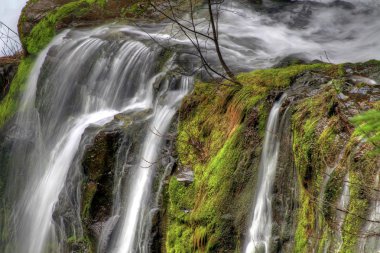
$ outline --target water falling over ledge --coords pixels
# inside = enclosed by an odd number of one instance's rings
[[[76,196],[66,196],[62,192],[74,182],[69,174],[81,158],[84,147],[80,146],[81,140],[95,137],[86,130],[90,128],[99,131],[109,125],[121,124],[114,117],[118,115],[133,115],[134,120],[141,122],[139,131],[143,137],[141,148],[138,152],[139,161],[129,168],[131,176],[123,181],[126,185],[115,191],[122,203],[113,203],[120,208],[113,208],[113,212],[108,224],[112,224],[112,239],[103,241],[106,252],[142,252],[148,242],[142,239],[150,208],[149,204],[151,183],[156,161],[159,157],[163,136],[167,130],[183,98],[189,91],[193,82],[191,77],[166,74],[177,67],[170,58],[157,67],[162,49],[148,40],[133,40],[133,34],[123,31],[118,39],[113,38],[114,28],[102,27],[89,31],[67,31],[56,38],[40,55],[32,72],[15,122],[18,138],[24,137],[23,141],[13,142],[9,157],[15,177],[10,180],[23,186],[14,194],[10,193],[9,199],[13,200],[11,230],[14,234],[4,247],[11,248],[20,253],[62,252],[72,232],[76,235],[83,236],[83,229],[80,224],[80,199]],[[74,198],[75,217],[68,217],[75,220],[69,228],[65,227],[67,223],[63,204],[70,201],[65,201],[61,198]],[[27,174],[19,178],[20,173]],[[100,246],[97,251],[103,252]],[[55,217],[59,213],[61,217]]]
[[[275,102],[268,117],[260,163],[259,170],[259,176],[257,184],[252,224],[249,230],[249,237],[245,252],[249,253],[261,252],[270,253],[270,242],[272,231],[272,189],[275,178],[278,160],[282,126],[281,121],[281,108],[286,98],[286,94],[283,94],[279,100]]]

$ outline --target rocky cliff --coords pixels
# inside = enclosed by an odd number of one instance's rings
[[[371,224],[375,222],[371,215],[378,199],[380,158],[377,152],[378,143],[366,129],[358,117],[361,113],[380,110],[380,63],[375,60],[360,64],[345,64],[337,65],[321,63],[288,66],[239,74],[237,78],[243,87],[235,87],[226,82],[197,82],[192,93],[185,99],[171,130],[171,135],[166,140],[168,146],[175,145],[174,149],[166,148],[165,157],[170,154],[171,160],[162,162],[160,170],[169,164],[173,165],[172,171],[166,178],[160,200],[160,207],[154,215],[152,249],[156,252],[238,252],[243,250],[252,213],[255,187],[258,183],[258,170],[266,123],[270,109],[279,96],[286,92],[288,97],[282,110],[286,117],[281,143],[280,161],[274,183],[272,247],[272,252],[371,252],[377,231]],[[21,62],[8,94],[0,103],[0,129],[11,118],[18,105],[18,100],[36,56],[49,42],[55,34],[65,28],[100,24],[125,17],[132,18],[143,13],[147,17],[151,15],[149,8],[142,2],[78,0],[38,0],[29,2],[20,18],[19,31],[27,56]],[[104,228],[112,205],[111,191],[115,186],[116,157],[124,151],[126,140],[135,136],[128,136],[126,129],[140,126],[129,125],[131,119],[115,118],[121,124],[109,126],[93,136],[92,140],[82,140],[86,146],[80,168],[83,175],[80,193],[81,216],[83,232],[80,238],[73,235],[67,238],[65,250],[69,252],[93,252],[99,241],[99,229]],[[0,87],[8,91],[10,78],[14,75],[16,68],[11,65],[0,69]],[[64,213],[70,221],[70,213]]]
[[[373,199],[378,188],[376,181],[380,166],[379,156],[373,153],[375,146],[361,139],[350,120],[359,113],[379,106],[379,62],[369,62],[364,64],[329,65],[325,64],[291,66],[286,68],[256,71],[239,75],[239,80],[246,85],[240,90],[227,87],[198,83],[193,94],[186,99],[179,114],[180,120],[177,142],[178,170],[188,170],[194,174],[194,180],[189,183],[174,175],[168,186],[169,207],[166,249],[170,252],[240,252],[244,245],[253,203],[254,191],[257,180],[257,172],[266,118],[274,99],[282,92],[288,92],[287,106],[290,111],[282,139],[280,160],[274,185],[273,212],[272,252],[334,252],[339,249],[343,252],[360,252],[359,247],[365,248],[365,252],[372,252],[369,245],[359,239],[372,232],[364,230],[373,206]],[[343,206],[339,205],[343,194],[348,194],[349,202]],[[350,185],[349,192],[342,193],[346,184]]]

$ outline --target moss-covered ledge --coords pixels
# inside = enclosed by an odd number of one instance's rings
[[[134,18],[144,19],[153,17],[153,12],[148,7],[148,3],[144,0],[119,1],[115,0],[30,0],[23,10],[19,20],[18,28],[22,44],[27,54],[31,54],[36,55],[45,47],[58,32],[65,28],[72,27],[78,27],[98,25],[117,20],[131,19]]]
[[[276,96],[291,85],[297,77],[311,71],[325,75],[338,75],[339,66],[324,64],[315,64],[313,65],[297,65],[284,68],[260,70],[238,75],[238,80],[243,84],[243,88],[233,87],[211,83],[197,83],[192,94],[185,99],[179,113],[180,120],[177,141],[178,171],[185,170],[191,170],[194,174],[194,182],[183,182],[174,176],[170,179],[168,189],[168,223],[166,241],[166,252],[240,252],[249,225],[247,220],[250,215],[254,188],[256,181],[262,143],[268,113]]]

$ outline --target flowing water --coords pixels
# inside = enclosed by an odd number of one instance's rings
[[[138,152],[129,155],[138,157],[132,165],[120,160],[121,167],[120,178],[115,178],[114,203],[111,217],[103,227],[98,248],[98,252],[149,252],[149,214],[154,206],[151,191],[156,161],[162,144],[162,136],[166,132],[183,96],[189,91],[193,78],[177,71],[180,64],[191,72],[196,72],[197,67],[196,58],[190,56],[193,50],[188,39],[180,35],[171,38],[171,24],[155,24],[138,27],[112,25],[90,30],[67,31],[58,36],[39,56],[32,71],[16,118],[3,137],[0,163],[8,174],[3,203],[12,213],[2,215],[0,226],[2,234],[0,251],[23,253],[62,252],[66,235],[63,216],[58,218],[63,193],[66,189],[84,149],[82,142],[93,137],[88,130],[102,128],[115,123],[114,116],[140,113],[141,126]],[[260,6],[241,1],[226,1],[221,10],[219,21],[219,36],[226,62],[237,71],[268,67],[288,56],[295,56],[308,60],[320,59],[333,62],[358,61],[380,58],[380,10],[378,1],[299,1],[292,3],[278,3],[267,0]],[[271,236],[271,194],[278,154],[278,134],[281,130],[280,117],[281,99],[274,106],[269,116],[261,163],[252,223],[246,252],[252,252],[256,248],[261,248],[268,253]],[[151,40],[151,36],[160,44],[179,52],[168,59],[162,57],[165,49]],[[205,13],[202,9],[195,15],[198,21],[206,20]],[[217,59],[209,52],[206,57],[217,66]],[[76,220],[80,220],[79,211],[80,207],[76,200],[73,205],[77,209]],[[205,51],[212,50],[213,44],[205,41]],[[80,235],[83,229],[79,224],[74,230]],[[130,173],[124,172],[128,166]]]
[[[362,238],[360,242],[359,247],[360,252],[370,253],[373,252],[380,252],[380,239],[379,241],[380,226],[379,222],[380,218],[380,173],[378,170],[375,180],[374,189],[370,191],[372,192],[373,200],[371,204],[372,205],[372,209],[368,219],[371,221],[378,221],[376,222],[367,222],[364,228],[364,232],[366,236]]]
[[[274,105],[269,115],[266,128],[266,132],[263,147],[259,170],[259,179],[257,185],[253,218],[251,227],[249,231],[250,235],[249,241],[245,253],[262,252],[270,253],[270,242],[272,230],[272,198],[271,198],[274,179],[275,178],[279,152],[281,133],[282,128],[280,123],[281,109],[283,103],[287,95],[283,95]]]
[[[151,179],[151,173],[154,168],[154,164],[157,159],[158,152],[162,138],[159,134],[165,133],[170,123],[172,118],[176,112],[176,106],[188,91],[189,89],[189,83],[186,79],[182,81],[180,90],[173,92],[167,92],[165,96],[165,102],[157,108],[152,121],[150,129],[154,129],[148,133],[144,142],[143,149],[141,155],[141,159],[138,165],[137,172],[131,186],[131,188],[128,194],[128,204],[126,208],[126,213],[122,222],[121,230],[116,239],[115,245],[112,247],[110,252],[120,253],[129,252],[144,252],[144,242],[140,242],[136,239],[140,235],[135,231],[141,231],[139,222],[141,221],[144,214],[142,210],[147,199],[146,195],[148,194],[150,185],[149,182]]]
[[[136,240],[142,233],[142,218],[145,214],[144,204],[148,199],[152,172],[159,152],[162,139],[157,133],[165,133],[181,100],[190,89],[193,78],[184,76],[174,79],[165,74],[168,70],[176,68],[170,59],[162,66],[162,70],[156,71],[160,48],[134,40],[117,29],[100,28],[89,32],[66,32],[57,37],[48,48],[41,53],[30,76],[28,83],[15,124],[15,130],[11,131],[15,139],[11,149],[10,157],[18,157],[11,164],[16,174],[23,173],[23,177],[14,177],[15,182],[25,186],[10,194],[14,200],[12,227],[16,228],[11,242],[18,242],[9,247],[16,252],[28,252],[33,253],[49,251],[54,244],[59,249],[61,243],[54,224],[53,213],[73,162],[75,156],[79,151],[79,145],[87,127],[100,128],[113,120],[115,115],[120,114],[124,115],[140,111],[145,111],[143,118],[147,119],[146,136],[140,152],[140,160],[132,170],[136,172],[130,186],[122,201],[126,206],[118,211],[117,215],[122,217],[119,231],[113,245],[108,247],[109,252],[134,252],[144,245]],[[119,32],[118,39],[112,36]]]
[[[343,228],[344,220],[346,216],[346,211],[348,210],[350,198],[350,188],[349,177],[349,173],[347,173],[344,178],[343,189],[342,193],[339,199],[337,207],[338,208],[336,217],[338,229],[338,237],[337,235],[338,244],[337,251],[339,251],[342,245],[343,241],[342,236],[343,232],[342,229]]]

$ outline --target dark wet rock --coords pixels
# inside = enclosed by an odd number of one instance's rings
[[[104,224],[111,215],[114,183],[114,171],[116,159],[116,153],[120,146],[123,134],[120,130],[116,130],[112,131],[102,131],[97,134],[92,144],[86,148],[82,164],[85,176],[85,181],[83,182],[82,213],[83,224],[86,226],[93,238],[99,239]]]
[[[177,169],[178,169],[175,156],[176,151],[174,147],[177,133],[177,122],[178,118],[175,118],[163,140],[163,145],[161,149],[161,158],[156,169],[156,176],[154,179],[154,185],[162,184],[161,192],[156,186],[153,190],[153,198],[159,200],[150,212],[151,221],[149,225],[150,227],[150,252],[157,253],[166,252],[165,244],[167,229],[167,206],[168,202],[167,195],[167,188],[170,176],[174,174]]]
[[[360,87],[355,87],[351,89],[349,93],[354,94],[362,95],[366,95],[371,89],[368,87],[364,87],[358,88]]]
[[[194,173],[192,169],[188,167],[182,167],[178,169],[175,175],[178,181],[187,184],[191,184],[194,180]]]
[[[18,66],[18,62],[4,62],[2,63],[0,58],[0,101],[5,97],[8,92],[10,88],[11,83],[17,71]]]
[[[342,93],[340,93],[337,95],[338,99],[343,100],[348,100],[346,99],[350,98]]]
[[[273,208],[272,246],[273,252],[290,252],[294,241],[294,237],[297,221],[295,214],[298,207],[298,192],[299,190],[296,184],[293,183],[297,181],[297,175],[292,157],[293,157],[292,145],[291,128],[290,120],[291,116],[290,111],[287,111],[282,120],[283,129],[281,135],[281,143],[278,164],[273,192],[273,197],[272,210]]]
[[[280,60],[280,62],[275,65],[274,68],[281,68],[297,64],[305,64],[310,62],[302,58],[302,55],[290,55]]]
[[[294,81],[292,85],[293,89],[296,89],[303,86],[308,87],[312,87],[314,88],[326,83],[331,80],[331,77],[324,75],[320,73],[310,71],[306,71],[301,75],[297,77]]]
[[[111,217],[105,222],[101,224],[102,226],[101,230],[102,228],[103,241],[98,244],[99,252],[106,252],[106,247],[109,240],[111,236],[112,232],[116,225],[120,217],[121,216],[116,215]]]

